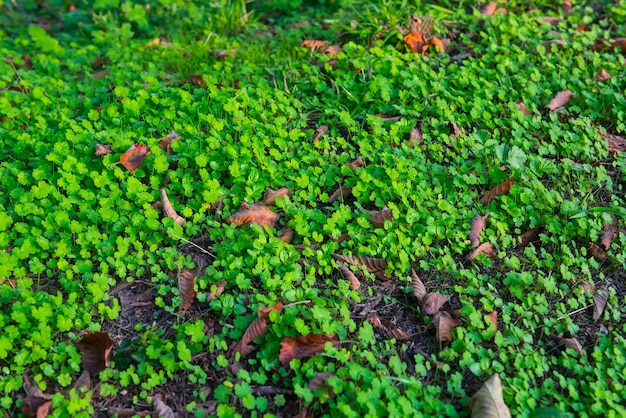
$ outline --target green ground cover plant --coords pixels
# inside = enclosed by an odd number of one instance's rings
[[[0,410],[7,416],[137,416],[192,417],[423,416],[616,417],[625,415],[626,356],[625,101],[626,1],[571,2],[351,1],[192,2],[177,0],[150,2],[99,0],[88,3],[17,1],[0,4],[0,328]]]

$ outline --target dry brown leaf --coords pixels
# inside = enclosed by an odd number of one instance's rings
[[[421,303],[427,293],[425,286],[419,277],[412,269],[410,273],[412,280],[411,282],[412,286],[412,293]]]
[[[180,137],[181,136],[176,133],[177,132],[173,130],[165,136],[160,139],[159,143],[159,147],[163,150],[169,155],[172,155],[172,151],[171,146],[173,142],[174,141],[179,139]]]
[[[609,152],[622,152],[626,151],[626,138],[616,135],[607,133],[600,136],[607,141],[609,145]]]
[[[401,329],[397,327],[389,321],[381,318],[375,314],[370,316],[366,319],[374,328],[383,334],[388,338],[392,339],[396,339],[398,341],[406,341],[412,337]]]
[[[588,246],[590,254],[597,260],[600,261],[605,261],[608,259],[608,255],[606,250],[599,245],[593,242],[589,242]]]
[[[626,54],[626,38],[617,38],[613,41],[609,41],[600,38],[596,40],[596,43],[591,48],[592,51],[604,51],[613,52],[617,48],[621,49],[621,53]]]
[[[332,194],[328,199],[328,203],[331,203],[339,199],[339,198],[344,199],[347,197],[351,195],[352,187],[343,186],[339,186]]]
[[[308,389],[313,392],[317,390],[323,390],[327,392],[330,399],[333,399],[335,396],[334,392],[331,386],[327,385],[326,382],[330,377],[334,376],[334,374],[329,372],[320,372],[315,375],[310,381],[308,385]]]
[[[244,202],[236,213],[226,218],[226,222],[233,224],[239,227],[245,224],[250,224],[255,223],[261,226],[268,226],[272,228],[274,227],[276,222],[279,218],[279,216],[262,203],[258,203],[251,205]]]
[[[507,418],[511,418],[511,414],[509,409],[504,402],[501,381],[497,372],[491,378],[487,380],[481,388],[474,394],[470,400],[469,405],[472,411],[471,418],[484,418],[488,417]]]
[[[274,206],[276,203],[276,199],[283,199],[287,196],[291,196],[291,191],[288,187],[283,187],[277,190],[274,190],[270,188],[266,188],[265,195],[263,202],[266,206]]]
[[[341,46],[339,45],[330,45],[324,49],[324,54],[331,57],[335,57],[340,51],[341,53]]]
[[[429,47],[433,47],[437,52],[445,52],[446,47],[446,43],[449,43],[449,40],[447,40],[443,39],[443,40],[436,37],[433,37],[428,40],[428,45]]]
[[[593,321],[596,322],[601,318],[607,304],[609,296],[609,290],[606,285],[601,285],[596,291],[593,296],[594,304]]]
[[[440,342],[447,341],[452,341],[453,337],[451,333],[451,330],[460,325],[460,321],[452,317],[449,313],[445,312],[437,312],[433,318],[433,320],[427,325],[427,329],[436,331],[437,338]]]
[[[426,315],[434,315],[438,313],[440,308],[450,299],[450,295],[445,295],[435,292],[427,293],[422,300],[422,312]]]
[[[237,49],[224,49],[222,50],[215,50],[211,51],[211,54],[218,58],[225,58],[235,56],[237,52]]]
[[[136,411],[130,408],[108,407],[107,410],[109,416],[116,416],[119,418],[134,418],[138,416],[141,417],[153,417],[152,412],[148,411]]]
[[[307,358],[315,355],[324,351],[325,345],[329,341],[334,347],[338,346],[339,342],[335,335],[315,334],[310,334],[305,336],[291,337],[285,337],[281,343],[281,347],[279,355],[279,359],[283,367],[289,364],[291,360]]]
[[[525,232],[520,236],[521,239],[519,245],[517,246],[523,248],[532,243],[539,240],[541,234],[545,233],[546,230],[544,224],[533,228]]]
[[[21,411],[26,417],[41,418],[46,418],[49,414],[51,407],[51,400],[38,397],[33,397],[29,395],[23,401],[23,405]]]
[[[503,182],[499,184],[492,189],[478,201],[483,205],[488,205],[492,201],[498,196],[502,194],[506,194],[509,193],[511,187],[514,183],[512,179],[508,179]]]
[[[123,165],[128,171],[132,172],[141,166],[146,156],[150,154],[149,148],[145,145],[136,143],[131,146],[126,152],[121,155],[119,163]]]
[[[519,110],[521,112],[526,116],[530,116],[530,112],[528,110],[526,105],[522,102],[517,102],[519,103],[516,103]]]
[[[197,86],[202,88],[206,88],[208,86],[207,85],[202,75],[190,75],[190,77],[189,81],[193,84]]]
[[[495,257],[496,255],[496,251],[493,245],[489,242],[485,242],[478,247],[470,254],[468,258],[470,261],[474,261],[480,254],[486,254],[487,257],[491,259]]]
[[[293,242],[294,234],[295,231],[290,227],[288,226],[285,226],[280,229],[281,235],[277,237],[280,240],[288,244],[290,244]]]
[[[388,275],[384,272],[388,265],[384,259],[371,257],[361,256],[356,257],[354,256],[346,256],[339,254],[333,254],[333,256],[336,260],[341,261],[345,263],[354,265],[359,266],[364,266],[368,272],[373,273],[377,277],[383,279],[388,278]]]
[[[95,155],[98,156],[103,156],[112,153],[112,149],[111,145],[107,144],[95,144],[94,149],[95,147]]]
[[[91,386],[91,375],[87,370],[83,370],[83,371],[79,377],[74,383],[71,388],[76,389],[79,393],[82,388],[89,390]]]
[[[420,130],[417,126],[412,129],[412,130],[410,134],[408,145],[410,147],[412,147],[416,145],[421,145],[423,141],[423,139],[422,134]]]
[[[182,225],[185,221],[185,219],[177,214],[170,202],[164,189],[160,189],[161,198],[163,209],[166,215],[171,218],[174,219],[174,223],[178,225]]]
[[[353,290],[357,290],[360,288],[361,284],[357,277],[356,276],[343,262],[339,261],[336,261],[337,265],[339,269],[340,269],[344,276],[344,278],[350,282],[350,289]]]
[[[239,341],[232,350],[233,357],[236,352],[240,352],[240,358],[243,359],[257,348],[252,344],[253,340],[264,335],[267,328],[267,322],[270,312],[274,311],[281,312],[284,305],[280,302],[264,309],[259,310],[258,316],[248,327]]]
[[[184,268],[180,273],[178,277],[178,282],[179,292],[183,301],[179,307],[180,310],[185,310],[189,308],[192,304],[195,298],[196,293],[194,289],[195,275],[188,270]]]
[[[456,122],[448,122],[448,125],[450,129],[450,134],[455,137],[458,138],[460,135],[460,130]]]
[[[497,328],[498,326],[497,311],[493,311],[486,315],[485,314],[485,318]]]
[[[560,338],[559,341],[559,345],[561,345],[567,348],[571,348],[581,357],[585,356],[584,355],[584,351],[581,344],[580,343],[576,338]]]
[[[605,81],[611,78],[610,74],[605,70],[603,68],[599,70],[595,77],[596,80],[599,81]]]
[[[472,246],[476,248],[480,245],[480,235],[485,226],[485,222],[489,215],[489,211],[483,216],[478,215],[480,214],[475,214],[470,224],[470,230],[469,239]]]
[[[573,96],[573,92],[569,90],[558,92],[545,108],[547,108],[552,111],[554,111],[562,107],[570,101]]]
[[[103,70],[92,72],[92,77],[94,81],[101,79],[109,75],[110,73],[108,69],[103,69]]]
[[[353,170],[354,170],[362,166],[364,163],[362,156],[360,156],[357,158],[349,164],[349,168]]]
[[[161,395],[155,395],[152,399],[152,403],[154,411],[158,414],[157,416],[161,418],[175,418],[175,415],[173,411],[162,399]]]
[[[86,335],[79,341],[75,344],[81,353],[83,368],[93,375],[97,374],[109,366],[109,357],[113,347],[113,342],[108,334],[104,332],[95,332]]]
[[[211,291],[207,296],[207,300],[214,300],[218,298],[216,297],[223,293],[224,289],[225,291],[226,280],[220,280],[214,283],[215,287],[216,285],[215,291]]]
[[[562,7],[562,11],[564,16],[566,16],[571,13],[573,8],[571,0],[563,0]]]
[[[326,125],[321,125],[321,126],[317,128],[312,139],[315,142],[319,140],[321,136],[325,134],[325,133],[328,129],[328,126]]]
[[[328,42],[319,40],[304,40],[300,46],[308,48],[313,52],[318,49],[324,49],[328,47]]]
[[[495,2],[489,2],[483,6],[480,10],[480,13],[485,16],[493,16],[495,12],[497,7],[497,3]]]
[[[602,233],[600,239],[600,245],[606,250],[608,250],[613,240],[618,234],[618,227],[617,218],[613,215],[611,222],[605,222]]]
[[[390,209],[385,206],[382,210],[378,211],[369,211],[370,221],[375,228],[384,228],[384,221],[393,221],[392,213]]]
[[[51,396],[42,392],[38,385],[32,382],[26,372],[22,373],[23,383],[23,388],[25,392],[29,397],[36,398],[40,398],[44,400],[50,400]]]

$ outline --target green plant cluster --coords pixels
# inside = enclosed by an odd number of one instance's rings
[[[580,212],[598,206],[624,210],[625,156],[609,152],[603,133],[625,135],[624,56],[617,51],[591,51],[597,38],[612,39],[626,27],[624,2],[600,2],[602,9],[580,6],[553,26],[541,16],[561,14],[549,1],[532,10],[523,2],[508,2],[509,13],[483,17],[470,5],[449,1],[434,5],[404,2],[274,2],[251,6],[242,1],[201,2],[96,0],[91,6],[71,11],[65,2],[21,2],[1,6],[0,55],[0,123],[0,408],[17,417],[23,402],[23,372],[31,376],[41,390],[54,395],[51,416],[95,416],[95,398],[129,398],[128,405],[149,401],[164,386],[183,379],[189,389],[183,414],[191,416],[275,416],[293,399],[319,416],[464,416],[472,393],[493,373],[501,373],[505,401],[514,416],[530,416],[541,407],[555,407],[566,416],[623,416],[626,375],[625,233],[618,233],[603,263],[592,258],[587,243],[597,242],[610,215],[605,212]],[[85,330],[116,332],[110,325],[125,307],[109,292],[121,283],[140,280],[150,284],[155,300],[155,323],[134,325],[135,336],[117,342],[110,368],[99,374],[97,390],[69,391],[81,371],[81,357],[74,344]],[[381,287],[369,273],[358,290],[351,290],[332,257],[334,253],[384,258],[400,295],[383,297],[386,314],[410,319],[419,340],[400,343],[380,335],[355,309],[372,301]],[[458,297],[462,325],[453,331],[454,341],[439,346],[410,291],[410,269],[427,278],[430,288]],[[293,194],[277,203],[281,223],[295,230],[295,246],[279,240],[277,230],[252,225],[238,228],[223,221],[243,203],[261,202],[266,189],[286,186]],[[196,309],[181,315],[176,272],[197,267],[180,245],[201,235],[211,244],[212,261],[196,279]],[[397,26],[414,14],[435,16],[432,35],[452,38],[448,52],[419,55],[408,51]],[[335,333],[343,344],[283,368],[277,358],[283,336]],[[234,371],[229,351],[264,306],[305,301],[269,315],[268,333],[257,341],[258,349]],[[497,256],[468,263],[470,219],[490,211],[483,237],[497,248]],[[598,322],[591,321],[593,294],[582,290],[581,283],[608,284],[608,305]],[[145,143],[152,152],[132,174],[116,162],[133,143]],[[153,206],[163,187],[185,224],[177,225]],[[321,39],[342,45],[336,57],[299,46],[304,39]],[[478,199],[509,177],[514,183],[509,192],[483,207]],[[518,249],[520,234],[542,224],[547,227],[538,244]],[[548,112],[545,105],[563,89],[575,94],[562,112]],[[366,211],[389,207],[394,219],[375,229]],[[554,344],[559,337],[579,337],[585,355]],[[159,147],[159,139],[174,129],[180,134],[170,155]],[[332,373],[325,390],[308,388],[309,382],[320,372]],[[328,203],[336,187],[351,187],[351,197]],[[496,336],[483,315],[496,309],[500,323]],[[111,145],[113,153],[99,158],[93,152],[95,143]],[[219,280],[226,280],[226,290],[212,301],[207,297]],[[424,142],[409,146],[409,136],[417,125]],[[161,311],[174,318],[166,329],[156,319]],[[282,387],[284,392],[266,395],[258,387]],[[413,348],[436,347],[428,359]],[[613,77],[602,82],[594,77],[602,68]],[[314,130],[323,124],[329,129],[314,142]],[[348,164],[360,155],[365,165],[352,169]],[[235,50],[224,57],[216,51]],[[528,116],[517,105],[526,104]]]

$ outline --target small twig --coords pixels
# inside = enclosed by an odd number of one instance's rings
[[[185,242],[195,247],[200,250],[206,254],[210,255],[211,257],[215,258],[215,255],[214,255],[208,251],[198,245],[187,239],[183,237],[178,236],[174,234],[171,234],[171,236],[177,239],[183,240]]]
[[[593,306],[594,305],[593,303],[578,309],[574,311],[561,316],[562,317],[557,318],[557,320],[561,320],[567,316],[570,316],[585,310]]]
[[[311,300],[302,300],[304,301],[299,301],[288,304],[283,306],[283,308],[285,308],[296,305],[303,304],[307,304],[311,302]]]

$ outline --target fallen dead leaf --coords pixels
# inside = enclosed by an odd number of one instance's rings
[[[32,382],[25,372],[22,376],[23,380],[23,388],[27,396],[23,401],[22,412],[28,417],[44,418],[48,416],[51,406],[51,396],[42,392],[37,385]]]
[[[613,41],[610,41],[600,38],[596,40],[596,43],[591,48],[592,51],[599,51],[603,52],[604,51],[613,52],[616,48],[620,49],[621,53],[626,54],[626,38],[617,38]]]
[[[436,331],[437,339],[441,342],[448,341],[452,341],[453,337],[451,333],[452,329],[460,325],[460,321],[452,317],[449,313],[445,312],[437,312],[433,318],[431,322],[428,322],[427,329]]]
[[[412,130],[410,134],[408,145],[410,147],[412,147],[416,145],[421,145],[423,141],[423,139],[422,134],[420,130],[417,126],[412,129]]]
[[[607,133],[600,136],[607,141],[609,145],[609,152],[626,152],[626,138],[616,135]]]
[[[369,211],[370,221],[375,228],[384,228],[384,221],[393,221],[393,218],[391,210],[385,206],[384,208],[379,211]]]
[[[283,367],[289,364],[294,359],[301,359],[313,356],[324,351],[326,342],[330,342],[334,347],[338,346],[339,342],[335,335],[315,334],[310,334],[305,336],[291,337],[285,337],[281,343],[281,347],[279,355],[279,359]]]
[[[152,399],[152,403],[154,411],[158,414],[157,416],[161,418],[175,418],[176,416],[173,411],[162,399],[161,395],[155,395]]]
[[[357,277],[356,276],[350,269],[350,268],[340,261],[336,261],[338,267],[343,274],[345,279],[349,281],[350,283],[350,289],[353,290],[357,290],[360,288],[361,284]]]
[[[450,299],[450,295],[445,295],[435,292],[425,294],[422,300],[422,310],[425,315],[434,315],[438,313],[440,308]]]
[[[172,130],[172,131],[160,139],[159,143],[159,147],[163,150],[169,155],[172,155],[172,151],[171,146],[173,142],[179,139],[180,139],[180,137],[175,130]]]
[[[480,245],[480,235],[485,226],[486,220],[489,215],[488,211],[484,216],[478,215],[480,214],[475,214],[470,224],[470,230],[469,239],[472,246],[476,248]]]
[[[170,202],[164,189],[160,189],[161,198],[163,210],[167,216],[173,219],[176,225],[182,225],[185,221],[185,219],[177,214]]]
[[[91,375],[88,370],[83,370],[83,371],[79,377],[74,383],[71,387],[72,389],[76,389],[76,391],[80,393],[80,390],[84,388],[88,391],[91,387]]]
[[[570,101],[574,94],[571,90],[566,90],[560,92],[556,94],[552,100],[545,107],[554,112],[555,111],[561,108]]]
[[[610,74],[605,70],[603,68],[599,70],[595,77],[596,80],[599,81],[605,81],[611,78]]]
[[[530,112],[528,110],[526,105],[522,102],[517,102],[519,103],[516,103],[519,110],[521,112],[526,116],[530,116]]]
[[[371,257],[361,256],[356,257],[354,256],[347,256],[339,254],[333,254],[333,258],[337,260],[345,263],[354,265],[359,266],[364,266],[368,272],[373,273],[377,277],[383,279],[389,278],[385,271],[388,265],[384,259]]]
[[[252,343],[255,339],[264,335],[267,329],[267,322],[270,312],[274,311],[281,312],[284,305],[280,302],[276,304],[261,310],[259,310],[257,318],[250,324],[237,344],[233,348],[231,357],[234,357],[235,353],[239,352],[241,360],[245,358],[257,348]]]
[[[250,224],[255,223],[261,226],[267,226],[273,228],[279,217],[276,213],[272,212],[269,208],[262,203],[258,203],[250,205],[244,202],[240,206],[239,210],[234,214],[226,218],[226,222],[234,224],[239,227],[245,224]]]
[[[405,341],[410,340],[411,336],[401,329],[397,327],[389,321],[380,318],[378,315],[375,314],[370,316],[366,319],[374,328],[383,334],[388,338],[392,339],[396,339],[398,341]]]
[[[567,348],[569,348],[575,351],[580,357],[584,357],[584,351],[581,344],[580,343],[576,338],[560,338],[559,341],[559,345],[561,345]]]
[[[79,341],[75,344],[81,353],[83,368],[93,375],[97,374],[109,366],[109,359],[113,346],[113,342],[108,334],[104,332],[95,332],[86,335]]]
[[[474,261],[480,254],[485,254],[489,258],[494,258],[496,255],[496,251],[492,244],[489,242],[485,242],[479,246],[470,254],[468,258],[470,261]]]
[[[324,54],[331,57],[335,57],[337,54],[341,52],[341,46],[339,45],[330,45],[324,49]]]
[[[328,42],[320,40],[304,40],[301,45],[303,47],[309,48],[312,54],[315,50],[320,49],[324,49],[328,47]]]
[[[315,375],[309,382],[308,389],[313,392],[317,390],[323,390],[328,393],[328,398],[332,399],[336,396],[331,386],[327,385],[326,382],[330,377],[335,376],[333,373],[327,372],[320,372]]]
[[[410,273],[412,279],[411,283],[412,285],[412,295],[416,297],[420,302],[422,302],[427,293],[425,286],[419,277],[412,269]]]
[[[609,296],[609,289],[604,284],[596,289],[596,291],[593,296],[594,303],[593,320],[595,323],[601,318],[607,304]]]
[[[520,243],[516,246],[523,248],[530,244],[539,240],[540,239],[540,235],[546,232],[546,227],[543,225],[532,228],[524,233],[520,236]]]
[[[226,283],[226,280],[219,280],[212,285],[215,286],[215,290],[210,292],[207,296],[207,300],[213,300],[217,299],[217,295],[218,296],[224,292]]]
[[[281,235],[277,237],[280,240],[288,244],[290,244],[293,242],[294,234],[295,231],[290,227],[288,226],[283,226],[280,231]]]
[[[342,200],[346,198],[351,195],[352,187],[344,186],[339,186],[332,194],[328,199],[328,203],[331,203],[341,198]]]
[[[618,234],[618,227],[617,218],[614,216],[612,216],[611,222],[605,222],[602,233],[600,239],[600,245],[606,250],[608,250],[613,240]]]
[[[196,293],[194,288],[195,276],[193,273],[186,269],[183,269],[180,273],[178,277],[178,284],[179,292],[183,301],[179,307],[181,311],[187,310],[192,304],[195,298]]]
[[[95,155],[98,156],[103,156],[112,153],[112,149],[111,145],[107,144],[95,144],[94,149],[95,147]]]
[[[608,260],[608,255],[606,250],[599,245],[593,242],[589,242],[588,246],[590,254],[597,260],[600,261],[604,261]]]
[[[495,2],[488,2],[480,9],[480,13],[484,16],[493,16],[495,12],[497,7],[497,3]]]
[[[283,187],[277,190],[274,190],[270,188],[266,188],[265,195],[263,202],[266,206],[272,206],[276,205],[276,199],[283,199],[287,196],[291,196],[291,191],[288,187]]]
[[[136,143],[131,146],[126,152],[121,155],[119,163],[123,165],[128,171],[132,172],[141,166],[146,156],[150,154],[149,148],[145,145]]]
[[[497,328],[498,326],[497,311],[493,311],[486,315],[485,314],[485,318]]]
[[[487,380],[481,388],[474,394],[470,400],[469,405],[472,411],[471,416],[473,418],[485,418],[490,417],[507,418],[511,418],[511,414],[509,409],[504,402],[501,381],[497,372],[491,378]]]
[[[353,170],[354,170],[362,166],[363,166],[364,162],[362,156],[360,156],[354,160],[349,164],[349,168]]]
[[[514,183],[512,179],[508,179],[503,182],[499,184],[492,189],[478,201],[483,205],[488,205],[492,201],[498,196],[502,194],[506,194],[509,193],[511,187]]]
[[[562,7],[562,12],[564,16],[565,16],[569,15],[572,11],[573,10],[572,1],[570,0],[563,0]]]

